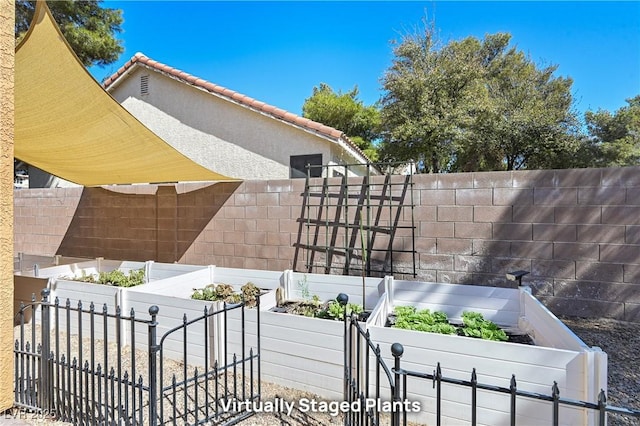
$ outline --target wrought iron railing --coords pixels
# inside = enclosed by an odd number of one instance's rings
[[[251,415],[251,411],[228,409],[235,406],[227,402],[242,399],[260,401],[260,346],[246,348],[244,336],[245,330],[244,304],[223,304],[221,309],[203,309],[203,315],[177,325],[163,335],[158,336],[158,326],[162,318],[156,305],[149,308],[149,319],[137,318],[133,309],[125,317],[118,306],[112,313],[105,304],[99,312],[92,303],[87,310],[80,301],[74,308],[68,299],[63,307],[57,299],[50,303],[48,289],[43,289],[41,301],[22,306],[16,318],[18,329],[14,349],[14,405],[17,409],[30,411],[75,424],[124,425],[191,424],[233,424]],[[226,349],[220,360],[209,363],[209,356],[218,342],[208,338],[207,328],[209,323],[224,318],[218,331],[228,336],[227,315],[237,311],[240,320],[241,336],[239,354],[227,354]],[[193,359],[186,332],[197,324],[204,324],[205,335],[197,337],[204,342],[204,365],[187,365]],[[163,353],[163,345],[173,333],[184,339],[172,339],[182,345],[182,359],[169,360]],[[169,375],[167,383],[163,382],[164,369],[169,361],[180,365],[184,374]],[[258,297],[256,330],[251,331],[259,341],[259,301]],[[184,404],[177,404],[179,398]]]
[[[445,376],[439,362],[434,372],[427,373],[403,368],[401,359],[405,349],[401,343],[393,343],[390,348],[394,366],[388,367],[379,347],[371,338],[369,332],[361,324],[357,315],[347,315],[345,309],[344,366],[344,399],[350,403],[360,400],[359,410],[353,410],[345,415],[344,422],[345,426],[367,425],[381,425],[400,426],[415,418],[411,418],[413,403],[409,393],[432,399],[435,407],[432,417],[436,426],[441,426],[444,417],[453,413],[445,413],[442,406],[444,386],[455,386],[461,389],[457,394],[459,399],[462,392],[467,392],[469,412],[467,416],[470,420],[464,423],[472,426],[483,424],[478,418],[479,409],[478,398],[479,391],[495,395],[505,395],[509,401],[507,407],[498,407],[498,398],[493,401],[495,409],[508,413],[507,419],[499,424],[516,425],[519,401],[526,399],[548,403],[549,415],[547,424],[555,426],[559,425],[576,424],[562,418],[561,409],[579,409],[586,410],[587,424],[602,426],[607,424],[607,414],[623,415],[636,420],[640,425],[640,410],[631,409],[608,405],[605,391],[601,389],[597,402],[578,401],[561,397],[557,382],[550,385],[551,393],[546,395],[518,389],[515,375],[511,376],[509,387],[498,386],[479,382],[475,368],[470,373],[469,380],[462,380]],[[380,410],[366,409],[365,401],[386,402],[385,416],[381,414]],[[348,297],[342,293],[337,299],[340,303],[347,304]]]

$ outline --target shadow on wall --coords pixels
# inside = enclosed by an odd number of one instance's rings
[[[179,260],[221,208],[234,191],[240,186],[241,182],[220,182],[188,192],[178,193],[175,185],[158,186],[156,193],[124,193],[102,188],[84,188],[72,220],[56,253],[65,256],[100,257],[119,260],[174,262]],[[141,190],[148,188],[154,189],[154,186],[140,186]]]

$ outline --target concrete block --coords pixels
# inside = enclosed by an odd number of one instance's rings
[[[591,224],[582,225],[578,224],[576,228],[577,232],[577,242],[589,242],[612,243],[624,243],[626,238],[628,243],[640,243],[640,227],[627,227],[623,226]]]
[[[473,221],[473,206],[440,206],[437,210],[437,220],[440,222],[469,222]]]
[[[483,189],[470,189],[466,188],[464,189],[456,189],[455,193],[456,195],[456,205],[460,206],[461,205],[470,206],[483,205],[488,206],[492,204],[493,192],[491,188]]]
[[[507,223],[512,222],[513,216],[512,210],[512,206],[473,206],[473,222],[496,222]]]
[[[534,204],[538,205],[569,206],[577,205],[577,188],[549,188],[541,187],[543,188],[536,187],[534,190]]]
[[[532,240],[533,234],[533,228],[531,224],[499,223],[493,223],[493,240]]]
[[[490,239],[492,236],[492,223],[471,223],[459,222],[454,224],[454,237],[456,238],[469,239],[467,238]]]
[[[564,224],[600,224],[602,215],[600,206],[575,206],[571,207],[554,207],[555,215],[555,223]]]
[[[576,267],[575,262],[571,261],[555,260],[545,260],[533,259],[531,266],[531,276],[540,277],[548,277],[556,279],[575,279],[576,275]]]
[[[515,205],[532,205],[534,200],[533,195],[533,188],[494,188],[493,193],[493,205],[506,205],[510,206]]]
[[[535,224],[532,225],[533,233],[533,240],[538,241],[551,241],[555,242],[559,241],[564,242],[575,242],[577,238],[577,234],[576,225]]]
[[[553,258],[559,260],[586,260],[599,261],[600,253],[598,244],[574,243],[565,243],[555,242],[553,245]]]

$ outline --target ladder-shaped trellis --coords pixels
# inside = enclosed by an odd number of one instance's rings
[[[298,270],[317,273],[373,276],[396,275],[416,275],[416,264],[413,175],[388,174],[377,176],[382,167],[368,164],[365,176],[357,176],[351,169],[362,165],[320,166],[308,166],[303,201],[294,266]],[[322,178],[311,178],[312,167],[323,167]],[[387,170],[392,170],[391,165],[384,165]],[[335,176],[329,178],[329,172]]]

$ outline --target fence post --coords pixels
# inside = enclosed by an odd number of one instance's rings
[[[49,288],[44,288],[41,292],[42,297],[41,308],[41,359],[40,386],[41,398],[40,403],[45,415],[49,415],[51,407],[51,396],[52,392],[50,380],[51,376],[50,344],[50,316],[49,303],[48,299],[50,292]],[[32,306],[32,323],[35,323],[35,305]]]
[[[605,426],[606,422],[606,405],[607,400],[605,392],[601,388],[601,390],[598,396],[598,400],[599,420],[598,425],[601,426]]]
[[[477,382],[478,384],[476,370],[474,367],[472,370],[470,385],[471,383],[472,396],[471,411],[471,422],[472,426],[477,426]]]
[[[343,314],[343,322],[344,326],[343,339],[344,348],[343,353],[344,377],[343,390],[343,397],[344,401],[350,401],[348,389],[349,389],[349,381],[350,379],[348,359],[349,359],[349,340],[347,319],[348,317],[346,310],[346,306],[348,302],[348,296],[344,293],[340,293],[336,298],[339,304],[345,308]]]
[[[516,405],[517,389],[517,385],[515,375],[513,373],[510,382],[510,420],[510,426],[516,426]]]
[[[394,370],[393,397],[392,426],[400,426],[400,410],[397,408],[401,405],[399,403],[401,400],[401,382],[400,378],[401,374],[400,358],[402,357],[404,350],[402,344],[398,343],[394,343],[391,347],[391,351],[394,358]]]
[[[157,321],[156,321],[159,310],[158,306],[154,305],[149,308],[149,312],[151,319],[148,329],[148,334],[149,340],[148,344],[149,358],[149,426],[157,426],[157,374],[157,353],[159,349],[157,346]]]
[[[553,415],[552,422],[553,420],[553,425],[556,426],[559,424],[559,401],[560,395],[559,386],[558,388],[557,382],[554,381],[554,383],[552,387],[553,409]]]

